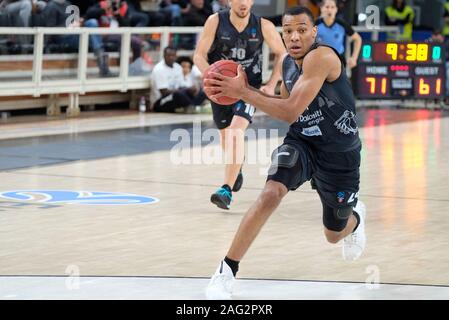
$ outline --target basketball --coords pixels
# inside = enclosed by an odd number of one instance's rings
[[[203,80],[210,79],[214,79],[210,75],[211,72],[218,73],[230,77],[234,77],[238,75],[237,69],[239,64],[237,62],[230,60],[220,60],[209,66],[209,68],[205,71],[203,76]],[[239,99],[224,96],[213,100],[220,105],[230,105],[234,104],[239,101]],[[205,93],[209,96],[207,92]]]

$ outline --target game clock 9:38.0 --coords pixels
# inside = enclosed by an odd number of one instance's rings
[[[354,75],[356,77],[355,92],[357,97],[363,99],[376,98],[386,99],[393,98],[426,98],[431,99],[444,97],[445,93],[445,86],[446,78],[444,53],[442,50],[442,45],[436,43],[376,42],[363,44],[358,67]]]

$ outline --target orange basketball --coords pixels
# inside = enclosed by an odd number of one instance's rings
[[[235,77],[238,73],[237,69],[239,64],[237,62],[230,60],[220,60],[209,66],[209,68],[205,71],[203,76],[203,80],[208,79],[214,79],[209,74],[212,72],[221,74],[225,76],[231,77]],[[234,104],[240,100],[238,99],[224,96],[220,97],[213,102],[215,102],[221,105],[230,105]]]

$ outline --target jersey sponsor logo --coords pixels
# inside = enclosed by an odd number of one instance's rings
[[[314,113],[306,115],[300,115],[299,121],[302,122],[306,122],[317,119],[318,118],[322,117],[322,111],[320,110],[318,110],[314,112]]]
[[[67,204],[90,205],[123,205],[146,204],[156,203],[160,200],[153,197],[124,193],[103,192],[87,191],[48,190],[16,190],[12,191],[0,192],[0,198],[11,200],[18,200],[23,202],[27,202],[51,204]]]
[[[307,128],[303,128],[301,134],[307,136],[322,136],[322,133],[320,129],[316,124],[315,126]]]
[[[338,130],[342,133],[346,135],[350,134],[354,134],[355,135],[358,131],[358,129],[354,117],[355,119],[355,115],[352,111],[346,110],[343,114],[334,124]]]
[[[221,36],[220,39],[223,40],[231,40],[231,37]]]

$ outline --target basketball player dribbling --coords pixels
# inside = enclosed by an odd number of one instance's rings
[[[274,25],[268,20],[258,17],[251,12],[253,0],[229,0],[230,9],[221,11],[209,17],[205,25],[194,55],[194,62],[203,74],[210,65],[219,60],[233,60],[241,64],[245,68],[248,79],[250,85],[272,95],[280,79],[281,67],[281,60],[286,51],[281,38]],[[244,133],[251,122],[255,109],[252,104],[239,101],[233,105],[225,106],[212,102],[213,118],[216,125],[220,132],[221,145],[227,160],[226,162],[224,184],[211,197],[211,202],[223,209],[229,209],[233,197],[232,192],[238,192],[243,184],[242,166],[244,158]],[[275,56],[274,69],[268,82],[262,88],[262,47],[265,40]]]
[[[290,190],[294,190],[310,179],[322,202],[324,231],[327,240],[332,244],[344,239],[342,255],[345,260],[354,260],[359,258],[365,248],[365,208],[362,202],[358,200],[361,143],[355,118],[355,99],[343,65],[335,49],[315,42],[317,31],[311,11],[304,7],[295,7],[287,10],[283,17],[283,38],[287,47],[288,55],[283,58],[281,96],[272,96],[246,85],[243,68],[239,67],[238,75],[233,78],[213,73],[212,78],[204,81],[206,92],[214,99],[223,96],[241,99],[255,106],[272,117],[290,123],[290,129],[282,144],[273,152],[271,165],[263,191],[244,217],[225,258],[219,265],[206,290],[207,297],[211,299],[230,299],[232,292],[232,287],[240,262],[264,224]],[[309,214],[305,212],[297,214]]]

